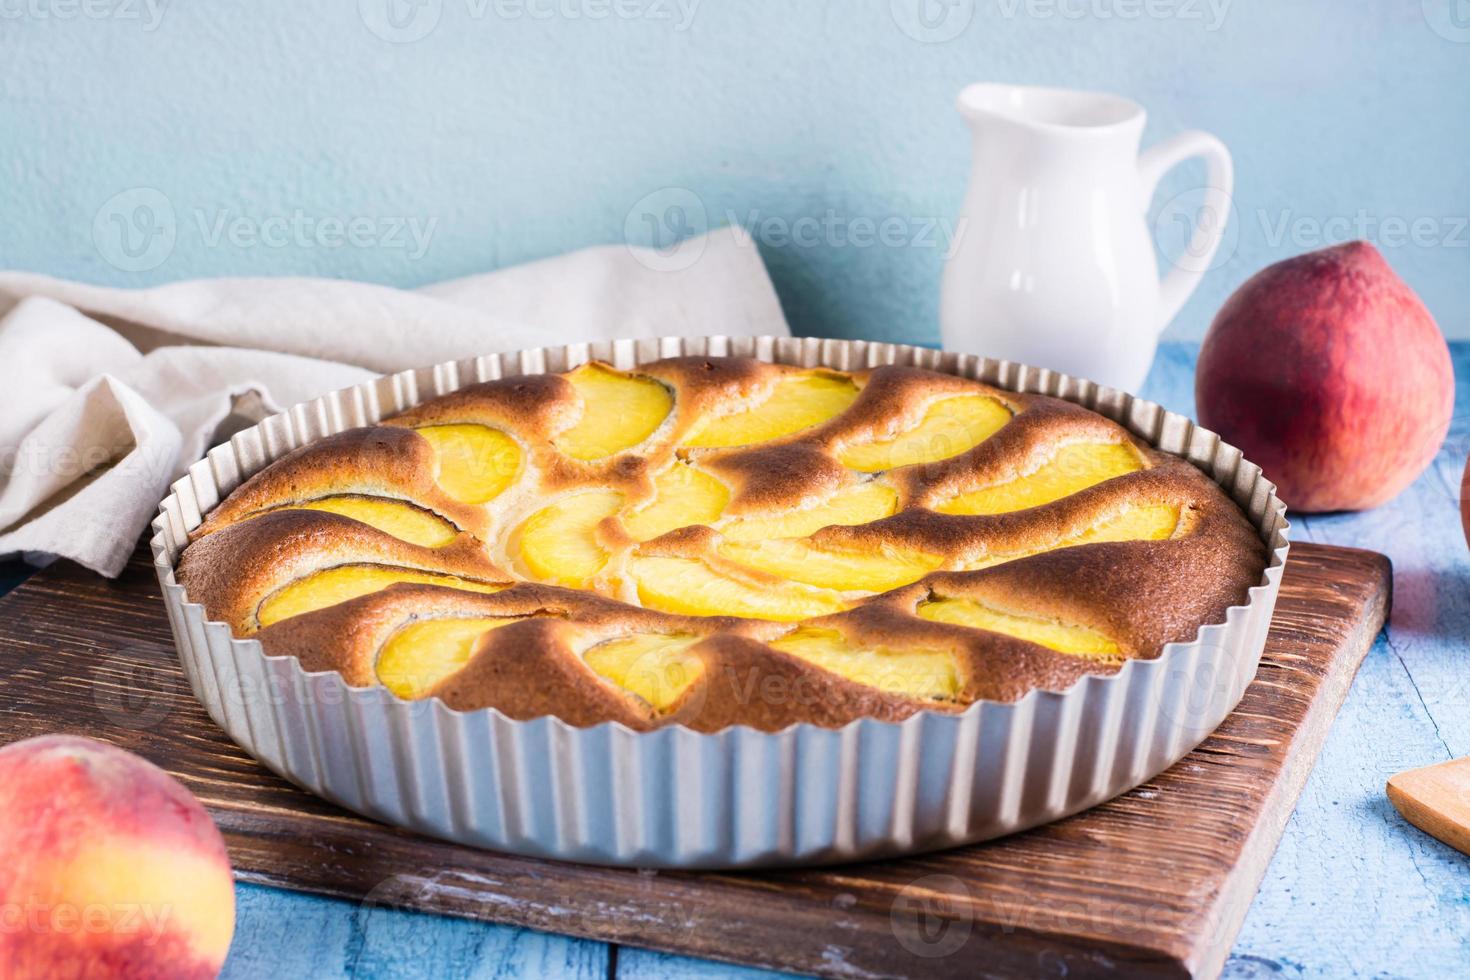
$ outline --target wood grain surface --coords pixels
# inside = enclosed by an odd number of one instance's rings
[[[1404,818],[1428,834],[1470,856],[1470,756],[1397,773],[1387,781],[1386,790],[1388,798]]]
[[[177,664],[152,571],[141,555],[115,583],[63,564],[37,575],[0,601],[0,743],[56,730],[94,735],[143,754],[177,775],[205,802],[225,834],[239,879],[345,897],[370,905],[416,908],[729,961],[836,976],[1115,975],[1213,975],[1218,972],[1347,687],[1388,612],[1390,570],[1387,558],[1372,552],[1302,543],[1294,546],[1262,668],[1236,712],[1187,759],[1139,789],[1081,815],[997,842],[912,859],[812,870],[760,874],[654,873],[559,864],[439,843],[368,822],[314,798],[271,775],[227,740],[193,700]]]

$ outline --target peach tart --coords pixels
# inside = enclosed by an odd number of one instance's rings
[[[1130,658],[1156,658],[1166,643],[1191,640],[1260,582],[1267,551],[1247,518],[1211,479],[1181,459],[1150,449],[1113,421],[1069,402],[896,365],[851,373],[776,365],[748,358],[675,357],[624,372],[594,361],[565,373],[511,377],[462,388],[369,427],[344,431],[296,450],[249,478],[208,515],[182,556],[178,579],[211,618],[314,671],[339,671],[352,686],[382,685],[402,699],[440,698],[452,710],[494,708],[517,720],[554,715],[578,727],[613,721],[641,731],[675,723],[710,732],[735,724],[773,731],[798,722],[838,727],[862,716],[896,721],[922,710],[957,712],[979,699],[1015,701],[1034,689],[1062,690],[1084,675],[1115,672]]]

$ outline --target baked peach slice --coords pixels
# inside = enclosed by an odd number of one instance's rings
[[[935,509],[942,513],[966,515],[993,515],[1035,507],[1061,499],[1108,480],[1145,469],[1142,455],[1129,443],[1073,442],[1060,446],[1036,468],[1008,480],[961,493],[939,504]]]
[[[917,604],[916,613],[923,619],[998,633],[1029,641],[1059,652],[1112,664],[1122,658],[1123,654],[1118,644],[1107,636],[1090,628],[1032,614],[1007,611],[972,598],[933,595]]]
[[[962,567],[966,570],[975,570],[1050,551],[1093,543],[1166,540],[1185,530],[1185,514],[1180,506],[1168,504],[1138,504],[1126,506],[1085,529],[1034,547],[1012,552],[996,552],[985,555],[978,560],[964,563]]]
[[[953,651],[919,646],[898,648],[854,643],[837,630],[804,625],[771,642],[770,646],[845,678],[886,692],[929,700],[955,700],[963,686],[959,662]]]
[[[589,461],[605,458],[643,443],[663,424],[673,407],[673,395],[665,385],[651,378],[617,371],[598,363],[587,363],[564,376],[571,384],[581,400],[583,408],[580,420],[553,440],[561,451],[574,459]]]
[[[622,514],[620,519],[626,532],[635,541],[646,541],[682,527],[711,524],[719,519],[730,499],[730,491],[721,481],[685,461],[677,459],[654,478],[655,496],[650,502]]]
[[[628,572],[636,587],[640,602],[647,608],[687,615],[713,616],[722,615],[783,621],[794,621],[842,611],[848,605],[837,593],[796,582],[751,582],[713,568],[701,559],[635,554],[629,558]]]
[[[703,638],[690,634],[639,633],[598,642],[583,653],[584,662],[601,677],[644,702],[657,712],[665,712],[676,703],[681,695],[705,673],[704,661],[688,649]]]
[[[371,526],[401,540],[426,547],[442,547],[450,543],[460,533],[454,525],[436,513],[403,500],[365,495],[341,494],[279,508],[309,510],[338,514]]]
[[[729,560],[786,580],[839,591],[883,592],[911,583],[943,565],[944,557],[915,550],[884,546],[867,549],[835,549],[824,547],[807,538],[723,542],[718,549],[720,555]]]
[[[522,452],[517,442],[501,430],[480,424],[466,423],[420,426],[414,430],[429,442],[436,454],[435,480],[444,492],[460,502],[475,505],[485,504],[499,496],[515,479],[521,468]]]
[[[378,680],[398,697],[411,700],[424,697],[439,682],[464,667],[472,656],[480,638],[491,630],[518,620],[504,617],[466,617],[462,618],[436,618],[408,623],[391,634],[380,650],[375,667]]]
[[[624,494],[604,487],[572,492],[532,514],[520,527],[516,535],[516,550],[527,571],[537,580],[573,588],[585,588],[607,563],[610,552],[599,542],[597,528],[601,522],[617,513],[623,504]]]
[[[836,454],[843,465],[858,472],[879,472],[906,466],[935,462],[958,455],[983,442],[1010,421],[1013,416],[1011,409],[990,395],[967,394],[940,398],[930,404],[917,424],[887,437],[841,446]]]
[[[325,568],[296,579],[265,597],[257,608],[256,619],[262,628],[279,621],[328,607],[402,583],[432,585],[484,593],[493,593],[505,589],[505,584],[480,581],[450,574],[372,563],[354,563]]]
[[[737,410],[728,414],[707,416],[697,421],[684,438],[684,445],[691,448],[726,448],[767,442],[800,432],[825,422],[847,409],[861,391],[851,377],[818,370],[782,374],[771,388],[768,395],[758,401],[745,403]]]
[[[785,510],[777,514],[744,516],[731,519],[717,528],[725,539],[734,542],[751,542],[783,538],[804,538],[827,526],[865,524],[893,515],[898,509],[898,493],[891,487],[877,481],[867,481],[842,488],[820,502],[808,507]]]

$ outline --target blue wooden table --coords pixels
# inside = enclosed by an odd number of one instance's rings
[[[1402,822],[1383,795],[1383,784],[1396,771],[1470,754],[1470,553],[1461,530],[1458,506],[1460,475],[1470,446],[1470,343],[1453,346],[1458,386],[1454,426],[1434,465],[1401,497],[1372,513],[1293,518],[1297,539],[1366,547],[1389,554],[1395,565],[1391,626],[1369,653],[1300,800],[1226,966],[1226,976],[1470,976],[1470,860]],[[520,929],[379,908],[240,884],[237,927],[226,977],[575,977],[579,978],[750,977],[773,974]],[[1173,410],[1193,415],[1193,345],[1165,344],[1143,393]]]

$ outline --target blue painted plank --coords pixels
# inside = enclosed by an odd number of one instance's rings
[[[571,980],[603,980],[608,976],[611,951],[606,944],[511,927],[380,907],[366,907],[345,901],[244,884],[237,886],[237,929],[223,976],[227,980],[294,977],[331,978],[421,978],[556,977]]]
[[[758,980],[789,977],[794,975],[679,956],[671,955],[630,947],[619,947],[617,952],[616,979],[635,978],[639,980]]]

